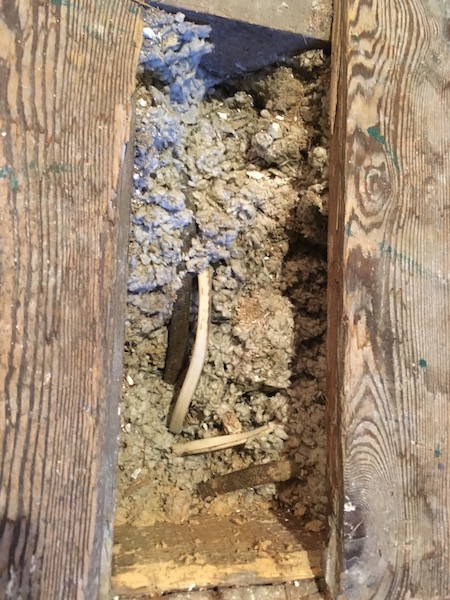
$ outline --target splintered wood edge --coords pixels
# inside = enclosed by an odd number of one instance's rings
[[[221,450],[245,444],[249,440],[256,438],[272,431],[274,427],[271,423],[246,432],[201,439],[188,442],[175,443],[172,447],[172,452],[177,455],[190,454],[192,455]]]

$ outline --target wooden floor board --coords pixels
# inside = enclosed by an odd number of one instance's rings
[[[319,591],[317,583],[313,580],[306,581],[297,581],[290,583],[282,584],[227,588],[186,592],[177,592],[151,599],[154,600],[325,600],[326,596]],[[150,597],[129,597],[121,596],[114,600],[146,600]]]
[[[449,173],[450,117],[450,35],[448,6],[439,0],[339,0],[335,5],[334,70],[337,101],[331,155],[331,171],[329,337],[329,468],[332,492],[331,544],[329,548],[328,579],[338,597],[349,600],[420,599],[441,599],[450,595],[450,318],[450,178]]]
[[[115,527],[114,565],[112,583],[112,590],[120,597],[132,597],[136,594],[156,595],[178,590],[238,586],[242,587],[272,583],[283,583],[287,581],[309,582],[321,576],[321,564],[323,552],[323,535],[304,532],[301,521],[288,514],[278,515],[268,509],[252,513],[242,512],[225,517],[203,514],[181,524],[158,522],[148,526],[124,524]]]
[[[287,2],[274,2],[270,0],[252,0],[252,2],[244,2],[238,0],[149,0],[147,2],[151,4],[167,10],[177,10],[204,18],[208,15],[239,21],[301,35],[307,37],[329,42],[332,16],[332,0],[291,0]],[[140,3],[148,0],[138,0]]]
[[[11,0],[3,3],[0,13],[0,333],[0,598],[56,599],[96,598],[100,587],[100,571],[107,585],[112,543],[111,534],[122,361],[130,187],[121,176],[123,156],[129,137],[141,27],[139,9],[129,1],[92,2],[87,0]]]

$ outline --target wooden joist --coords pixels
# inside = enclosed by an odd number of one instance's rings
[[[125,152],[132,161],[133,151],[129,144],[141,19],[138,7],[130,1],[91,2],[86,0],[11,0],[3,4],[0,14],[0,285],[1,289],[0,340],[0,594],[1,598],[93,599],[101,592],[106,598],[112,545],[113,497],[116,462],[126,280],[126,262],[131,172],[123,174],[121,166]]]
[[[337,101],[330,163],[331,181],[329,312],[329,459],[332,498],[331,541],[328,552],[328,580],[336,597],[349,600],[420,599],[442,599],[450,596],[450,441],[450,217],[449,134],[450,26],[448,6],[440,0],[340,0],[335,3],[334,54],[334,97]]]
[[[288,2],[267,0],[253,0],[247,3],[240,0],[140,0],[167,10],[178,10],[205,18],[209,15],[242,22],[305,36],[319,40],[329,41],[330,37],[332,10],[332,0],[289,0]]]

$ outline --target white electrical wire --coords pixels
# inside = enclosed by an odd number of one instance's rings
[[[196,332],[196,336],[190,363],[178,397],[170,421],[169,430],[173,433],[177,434],[181,432],[183,423],[187,413],[201,374],[206,356],[210,316],[211,294],[211,273],[208,266],[205,270],[198,274],[198,295],[199,301]]]

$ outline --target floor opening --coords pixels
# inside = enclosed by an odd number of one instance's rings
[[[150,9],[146,13],[136,102],[136,149],[130,237],[128,300],[115,535],[116,547],[113,586],[117,593],[159,593],[202,586],[245,585],[296,580],[303,571],[310,580],[318,575],[325,525],[325,350],[327,261],[329,60],[322,49],[284,58],[258,71],[224,78],[202,68],[202,60],[211,50],[207,26],[190,23],[181,15]],[[182,433],[172,433],[169,428],[195,344],[198,312],[208,325],[205,360],[185,417],[178,417]]]

